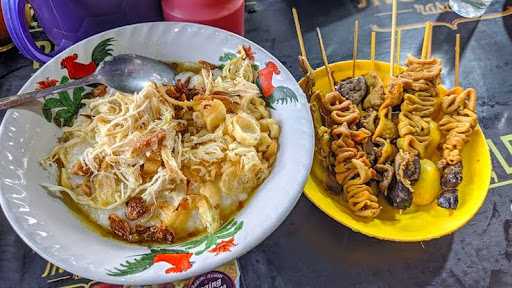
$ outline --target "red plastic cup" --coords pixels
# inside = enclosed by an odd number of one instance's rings
[[[0,46],[7,44],[9,41],[9,35],[7,31],[3,17],[1,5],[0,3]]]
[[[244,34],[244,0],[161,0],[164,19],[168,21],[177,21],[198,23],[213,26],[230,31],[237,34],[242,35]]]

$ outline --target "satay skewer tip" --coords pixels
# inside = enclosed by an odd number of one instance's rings
[[[329,82],[331,90],[331,91],[335,91],[335,88],[333,76],[330,69],[325,49],[321,32],[319,27],[316,28],[316,29],[322,58],[327,75]]]
[[[391,36],[390,56],[389,65],[390,65],[389,69],[389,73],[390,77],[392,77],[394,72],[395,52],[395,47],[396,41],[395,36],[396,38],[397,17],[397,0],[393,0],[392,3],[392,12],[391,17],[392,15]]]
[[[358,51],[359,33],[359,18],[356,18],[354,25],[353,45],[353,50],[352,69],[352,77],[355,77],[357,56]]]
[[[428,21],[425,24],[423,42],[422,48],[421,59],[425,60],[430,58],[431,56],[431,49],[432,35],[432,31],[433,27],[432,22]]]
[[[373,31],[371,33],[370,51],[370,58],[371,62],[372,70],[375,70],[375,63],[376,45],[376,33],[377,32]]]
[[[309,63],[309,61],[307,58],[307,54],[305,46],[299,18],[298,13],[295,7],[292,7],[292,13],[296,30],[297,37],[300,49],[300,52],[302,59],[299,59],[301,67],[301,68],[305,74],[311,73],[313,70]]]
[[[456,34],[455,45],[455,60],[454,75],[455,79],[454,80],[454,84],[456,87],[460,87],[460,34],[458,33]]]

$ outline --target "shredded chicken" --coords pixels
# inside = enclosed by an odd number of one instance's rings
[[[45,166],[57,166],[60,173],[58,185],[44,184],[49,190],[56,193],[66,193],[100,224],[112,230],[116,236],[128,241],[160,241],[164,242],[205,231],[214,232],[226,218],[241,207],[240,202],[245,200],[268,176],[278,150],[279,124],[272,118],[256,82],[257,75],[250,49],[240,49],[239,55],[225,64],[221,71],[216,65],[201,64],[201,73],[184,72],[177,76],[177,83],[172,86],[163,86],[152,83],[136,94],[130,95],[97,88],[99,97],[84,100],[85,106],[72,127],[66,128],[56,147],[41,163]]]

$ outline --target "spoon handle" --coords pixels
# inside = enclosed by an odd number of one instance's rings
[[[94,74],[81,79],[68,82],[64,84],[44,89],[20,94],[6,97],[0,98],[0,110],[8,109],[9,108],[23,104],[27,102],[47,96],[82,86],[96,82],[100,82],[98,81],[98,77]]]

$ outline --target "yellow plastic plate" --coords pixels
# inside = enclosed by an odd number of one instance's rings
[[[307,197],[319,208],[332,218],[355,231],[378,239],[407,242],[428,240],[441,237],[451,233],[463,226],[475,215],[485,200],[489,186],[491,174],[491,162],[488,147],[481,129],[477,127],[465,147],[463,153],[463,181],[459,187],[459,207],[455,210],[450,210],[438,207],[436,201],[426,206],[413,206],[403,211],[392,208],[383,198],[379,199],[383,209],[376,219],[370,220],[364,219],[353,215],[344,201],[340,201],[340,196],[336,196],[325,189],[320,175],[322,168],[315,162],[304,190]],[[352,61],[344,61],[329,65],[337,81],[351,76]],[[316,82],[316,89],[324,93],[329,92],[329,85],[324,67],[316,70],[313,75]],[[389,64],[377,60],[375,70],[382,78],[385,83],[389,80]],[[356,64],[356,75],[361,75],[369,72],[371,68],[370,61],[366,60],[359,60]]]

